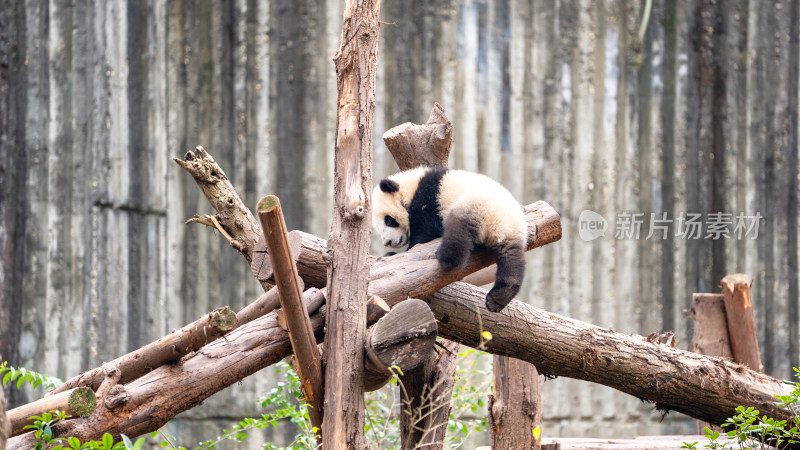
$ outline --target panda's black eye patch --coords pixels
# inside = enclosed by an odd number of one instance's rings
[[[392,228],[396,228],[399,227],[399,223],[392,217],[388,215],[386,215],[384,219],[384,221],[385,225]]]

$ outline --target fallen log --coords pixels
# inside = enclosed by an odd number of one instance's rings
[[[56,410],[62,411],[73,417],[85,417],[91,414],[95,410],[96,404],[95,391],[86,387],[79,387],[26,404],[8,411],[7,413],[11,426],[11,436],[16,436],[28,431],[23,428],[35,422],[29,418],[35,416],[40,416],[44,413]]]

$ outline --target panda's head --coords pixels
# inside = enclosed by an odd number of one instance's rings
[[[408,244],[410,232],[408,211],[404,205],[407,201],[398,182],[390,178],[384,178],[374,190],[372,198],[372,219],[374,229],[380,234],[382,245],[393,248],[398,248]]]

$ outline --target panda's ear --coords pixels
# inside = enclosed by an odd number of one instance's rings
[[[393,193],[399,191],[399,184],[395,181],[388,178],[383,178],[385,179],[381,180],[379,185],[381,190],[385,193]]]

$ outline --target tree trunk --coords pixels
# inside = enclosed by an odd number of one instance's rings
[[[423,364],[415,369],[406,373],[401,379],[402,386],[401,395],[402,406],[401,411],[401,448],[408,450],[419,448],[442,448],[451,409],[452,395],[460,343],[446,339],[442,339],[439,346],[435,347]]]
[[[328,246],[332,257],[327,276],[328,294],[325,363],[325,414],[322,433],[326,448],[368,448],[364,433],[364,370],[363,366],[370,237],[369,195],[372,188],[372,135],[374,118],[380,2],[376,0],[347,0],[345,7],[341,46],[334,59],[337,75],[338,96],[334,180],[334,206],[331,230]]]
[[[542,416],[541,407],[541,397],[539,387],[539,376],[535,366],[527,362],[510,357],[494,355],[493,360],[493,374],[494,394],[490,396],[488,408],[492,449],[499,450],[530,449],[541,449],[539,435],[534,430],[541,425]]]

